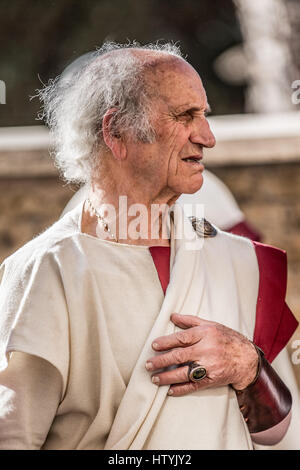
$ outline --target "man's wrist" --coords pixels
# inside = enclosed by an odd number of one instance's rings
[[[255,372],[252,373],[252,374],[246,383],[244,382],[235,383],[231,384],[232,388],[237,392],[238,391],[246,390],[247,388],[252,386],[257,380],[259,376],[261,368],[262,361],[261,358],[264,354],[264,353],[256,344],[251,341],[249,341],[255,351],[256,355]],[[253,377],[254,374],[254,379]]]
[[[292,398],[289,390],[266,359],[263,352],[258,346],[254,345],[259,356],[259,367],[255,379],[243,390],[235,390],[240,410],[248,426],[250,433],[257,433],[268,429],[280,423],[288,414],[292,405]]]

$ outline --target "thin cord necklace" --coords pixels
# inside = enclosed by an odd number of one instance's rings
[[[118,243],[119,241],[117,237],[113,233],[110,229],[108,224],[104,217],[99,214],[99,213],[94,206],[89,198],[86,199],[92,211],[98,219],[99,219],[103,226],[105,231],[109,233],[112,238]]]

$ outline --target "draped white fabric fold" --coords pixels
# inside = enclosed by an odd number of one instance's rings
[[[255,311],[258,283],[258,273],[255,256],[250,242],[242,240],[236,242],[241,244],[242,252],[246,257],[241,264],[250,262],[251,287],[245,292],[243,282],[238,283],[237,270],[242,268],[230,256],[230,235],[219,234],[214,238],[202,240],[198,238],[182,209],[175,204],[174,223],[171,227],[171,251],[170,282],[160,311],[136,364],[117,412],[104,449],[132,449],[155,448],[157,438],[163,448],[173,445],[162,434],[158,439],[153,429],[160,413],[159,422],[170,419],[173,424],[172,414],[176,413],[176,427],[184,426],[187,415],[193,413],[201,417],[208,433],[213,423],[221,419],[224,435],[220,436],[218,430],[214,438],[205,439],[206,445],[210,448],[213,441],[216,448],[238,445],[242,448],[252,448],[251,440],[238,408],[235,395],[229,387],[222,387],[217,390],[209,390],[195,393],[180,400],[167,396],[168,386],[158,387],[151,383],[149,372],[145,369],[146,360],[154,354],[151,345],[156,337],[175,332],[175,326],[170,320],[170,313],[193,314],[212,321],[218,321],[238,330],[252,338],[255,319]],[[185,431],[187,442],[181,444],[182,448],[189,448],[189,433],[198,434],[198,446],[202,449],[200,426],[199,422],[197,428]],[[213,269],[210,260],[212,254],[214,260],[218,259],[220,265]],[[218,282],[213,285],[214,273],[218,278]],[[206,426],[206,416],[212,424]],[[219,270],[223,273],[221,277],[216,275]],[[224,276],[223,267],[229,275]],[[220,415],[215,417],[216,408]],[[212,274],[208,276],[208,267]],[[150,433],[153,441],[149,440]],[[220,258],[216,255],[220,251]],[[222,292],[217,290],[221,286]]]

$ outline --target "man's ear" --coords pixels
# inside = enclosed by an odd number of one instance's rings
[[[120,135],[115,132],[112,127],[112,119],[117,108],[110,108],[105,114],[103,118],[102,125],[103,138],[105,143],[115,157],[119,160],[124,160],[127,154],[127,150],[125,145]]]

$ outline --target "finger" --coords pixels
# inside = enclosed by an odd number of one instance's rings
[[[171,321],[178,326],[183,329],[191,328],[191,327],[203,325],[210,323],[213,323],[193,315],[182,315],[175,313],[174,312],[171,316]]]
[[[193,382],[187,382],[179,384],[172,385],[168,391],[168,395],[175,397],[183,396],[203,389],[208,388],[211,386],[211,382],[209,378],[207,377],[197,383]]]
[[[182,367],[178,367],[174,369],[168,371],[153,375],[152,378],[152,382],[157,385],[168,385],[172,384],[183,383],[187,381],[188,379],[188,373],[189,369],[187,365]]]
[[[183,331],[182,330],[169,335],[163,336],[155,339],[152,344],[152,348],[157,351],[161,351],[181,347],[185,347],[190,346],[198,342],[203,338],[204,334],[200,329],[196,328],[190,328]]]
[[[195,355],[191,346],[186,348],[178,348],[166,353],[160,354],[149,359],[146,364],[146,369],[149,371],[161,369],[173,365],[181,364],[192,360],[192,356]]]

